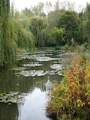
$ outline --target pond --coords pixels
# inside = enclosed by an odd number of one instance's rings
[[[62,80],[63,73],[62,72],[64,65],[63,65],[65,60],[69,58],[69,54],[64,52],[60,50],[42,50],[44,51],[39,51],[34,53],[34,54],[27,53],[23,53],[23,54],[17,56],[17,61],[18,67],[14,67],[11,69],[7,71],[0,72],[0,95],[1,93],[0,102],[0,120],[50,120],[46,115],[46,110],[47,104],[49,97],[45,89],[45,85],[49,76],[49,78],[52,83],[56,81],[59,82]]]

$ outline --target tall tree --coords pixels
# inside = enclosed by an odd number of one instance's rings
[[[79,17],[77,13],[72,11],[65,11],[60,17],[59,21],[58,22],[58,27],[60,27],[64,28],[66,32],[65,33],[65,39],[67,43],[71,44],[72,42],[72,38],[76,41],[78,42],[78,37],[79,37],[78,33],[80,21]]]
[[[0,16],[3,17],[8,16],[10,11],[10,0],[0,0]]]
[[[37,47],[41,46],[43,40],[42,36],[42,32],[44,28],[45,29],[47,25],[47,24],[44,18],[42,17],[33,17],[31,20],[30,30],[32,30],[30,31],[34,34],[36,41],[36,46],[39,46]]]
[[[13,23],[12,25],[12,20],[9,15],[10,13],[10,0],[0,0],[0,65],[2,66],[6,66],[13,63],[15,59],[15,44],[13,40],[14,34],[13,29],[14,31]]]

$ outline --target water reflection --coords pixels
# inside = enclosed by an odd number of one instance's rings
[[[0,103],[0,120],[17,120],[18,116],[18,109],[17,104],[12,104]]]
[[[29,93],[24,99],[24,103],[20,105],[19,106],[19,111],[20,109],[19,114],[18,120],[50,120],[50,119],[46,117],[46,109],[45,111],[46,108],[48,97],[46,93],[46,92],[41,91],[39,88],[35,88],[32,92],[33,93]]]
[[[48,120],[48,119],[45,114],[45,110],[47,102],[47,96],[45,91],[44,93],[45,88],[45,84],[47,81],[47,76],[51,76],[50,77],[51,82],[60,82],[61,78],[62,80],[62,75],[61,71],[63,67],[63,61],[66,60],[65,55],[61,53],[63,52],[61,51],[53,51],[50,50],[46,51],[40,51],[33,54],[25,53],[19,55],[21,56],[17,56],[17,66],[13,66],[16,68],[11,68],[11,69],[6,71],[0,72],[0,94],[4,93],[6,95],[12,93],[17,93],[17,91],[21,99],[22,97],[21,102],[24,104],[18,104],[18,108],[17,109],[17,104],[11,105],[4,104],[0,104],[0,120]],[[18,110],[19,112],[19,117],[18,114]],[[31,92],[28,91],[33,91]],[[4,114],[5,112],[5,116]],[[18,119],[17,117],[18,115]],[[39,89],[40,88],[42,89]]]

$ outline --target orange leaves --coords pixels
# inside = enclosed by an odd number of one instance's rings
[[[67,79],[70,81],[68,82],[73,82],[73,75],[71,71],[70,70],[67,74]]]
[[[76,57],[73,61],[73,65],[72,63],[70,70],[67,71],[66,75],[66,79],[68,84],[69,90],[69,95],[71,100],[73,101],[74,100],[75,101],[82,96],[84,96],[82,94],[84,93],[85,89],[86,89],[84,83],[85,85],[85,77],[86,73],[85,75],[86,62],[85,59],[78,56],[76,60]]]
[[[77,81],[76,80],[78,77],[78,67],[75,65],[72,66],[74,67],[70,67],[72,68],[68,71],[66,76],[69,83],[69,85],[72,89],[74,86],[77,86]]]
[[[90,64],[86,65],[85,73],[87,75],[85,76],[86,80],[89,80],[90,82]]]
[[[65,76],[63,80],[60,85],[55,86],[55,89],[51,92],[54,94],[52,94],[53,96],[50,102],[51,103],[51,107],[55,109],[58,114],[58,110],[59,111],[61,111],[61,114],[59,113],[61,116],[62,114],[63,113],[67,113],[72,116],[72,108],[76,110],[75,111],[78,115],[81,114],[82,114],[83,110],[83,108],[87,108],[87,112],[89,110],[90,112],[90,82],[86,82],[89,81],[90,81],[90,66],[87,62],[86,64],[86,60],[85,58],[80,56],[79,58],[79,56],[73,60],[73,63],[72,63],[70,68],[65,72]],[[80,112],[81,109],[81,113]],[[65,109],[62,109],[63,108]]]

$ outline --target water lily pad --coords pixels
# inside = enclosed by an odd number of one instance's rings
[[[36,60],[39,61],[51,61],[53,59],[49,57],[37,57]]]
[[[56,73],[56,71],[52,70],[51,71],[47,71],[48,75],[55,75]]]
[[[61,76],[65,76],[64,75],[62,71],[58,71],[57,74],[57,75]]]
[[[0,102],[3,103],[17,103],[18,101],[18,94],[20,93],[16,92],[9,92],[11,93],[5,94],[5,95],[0,97]]]
[[[29,64],[25,64],[22,66],[27,67],[37,67],[42,66],[42,64],[36,63],[33,63]]]
[[[18,74],[26,77],[33,76],[31,77],[38,76],[45,76],[47,73],[42,70],[32,70],[28,71],[22,71]]]
[[[27,69],[24,67],[17,67],[15,68],[10,69],[16,71],[21,71]]]
[[[58,70],[62,70],[63,68],[62,64],[54,64],[50,66],[52,70],[53,69]]]

